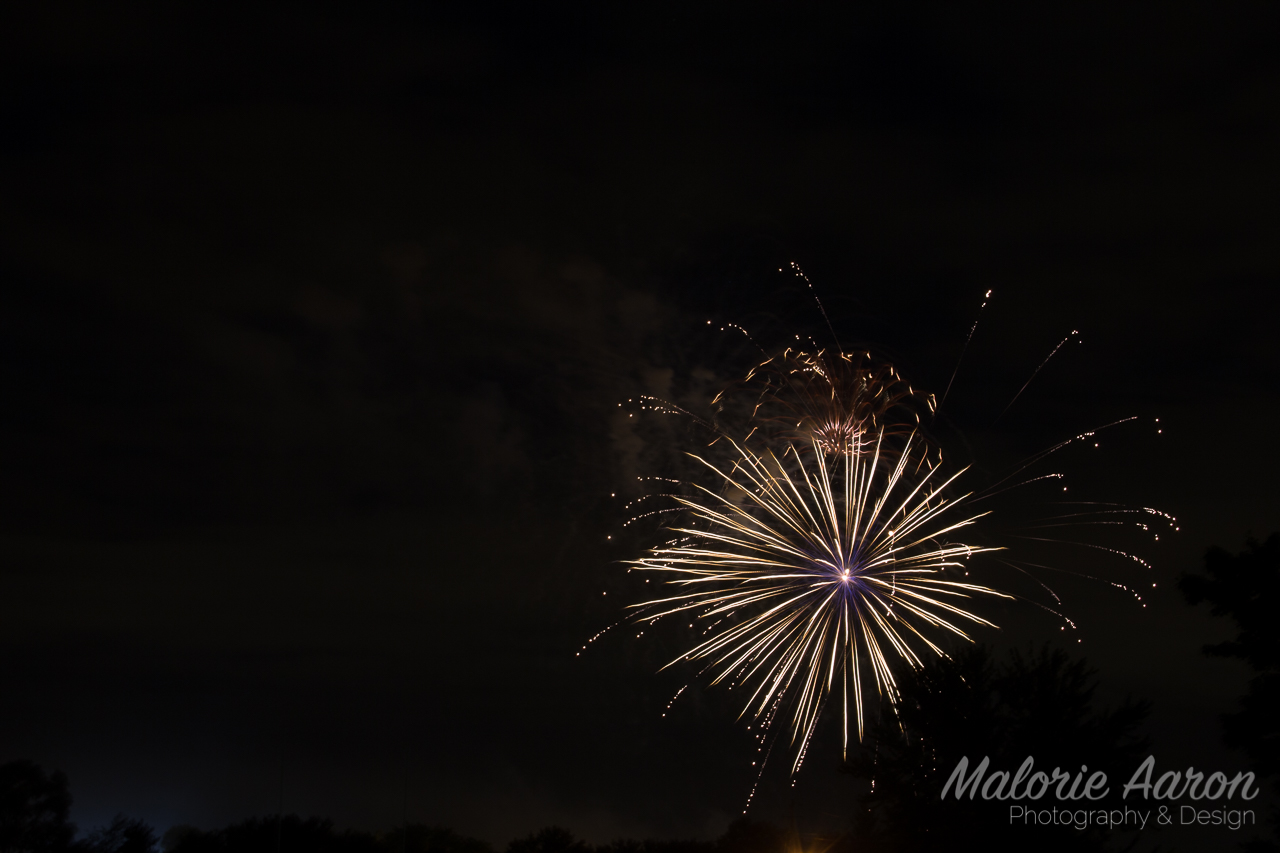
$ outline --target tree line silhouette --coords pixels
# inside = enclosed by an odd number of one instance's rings
[[[508,844],[504,853],[848,853],[855,851],[912,851],[944,847],[951,851],[1036,848],[1038,852],[1110,849],[1137,837],[1107,829],[1010,825],[1005,802],[941,800],[940,791],[962,755],[1012,771],[1026,756],[1034,756],[1039,768],[1087,766],[1107,772],[1108,779],[1126,778],[1149,751],[1140,729],[1150,709],[1147,702],[1130,699],[1113,708],[1099,709],[1094,701],[1098,675],[1085,662],[1048,648],[998,659],[984,647],[973,647],[948,659],[940,658],[902,679],[898,715],[871,726],[865,747],[841,768],[861,790],[851,800],[849,827],[837,838],[801,838],[797,830],[742,818],[715,841],[618,841],[592,846],[559,827],[549,827]],[[291,815],[252,818],[218,829],[173,826],[160,837],[146,822],[122,816],[80,838],[69,818],[71,799],[66,775],[21,759],[0,765],[0,853],[347,853],[496,853],[490,844],[442,827],[411,825],[383,833],[336,829],[329,820]],[[1280,533],[1261,543],[1251,540],[1237,556],[1215,547],[1205,555],[1205,574],[1184,576],[1179,584],[1189,604],[1210,603],[1213,614],[1232,618],[1239,632],[1233,640],[1205,648],[1207,654],[1243,659],[1255,673],[1239,711],[1223,717],[1225,742],[1246,752],[1260,783],[1274,792],[1280,777],[1280,622],[1271,612],[1280,590]],[[1244,846],[1255,853],[1280,849],[1273,840],[1255,839]],[[1271,806],[1270,824],[1280,827],[1280,811]]]
[[[56,771],[48,774],[32,762],[23,760],[0,765],[0,853],[231,853],[494,853],[489,842],[464,836],[449,828],[414,823],[385,833],[336,828],[328,819],[290,815],[255,817],[218,829],[203,830],[190,826],[173,826],[161,837],[145,822],[123,816],[79,839],[69,817],[71,799],[65,774]],[[739,820],[718,841],[622,840],[603,845],[589,845],[561,827],[549,827],[509,843],[504,853],[774,853],[787,844],[786,832],[768,823]]]

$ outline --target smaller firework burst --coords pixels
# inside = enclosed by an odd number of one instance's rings
[[[851,452],[864,455],[878,444],[878,436],[899,437],[909,434],[921,423],[920,410],[934,410],[933,396],[920,394],[903,380],[891,364],[876,361],[869,352],[811,351],[788,349],[754,367],[740,384],[752,406],[750,421],[754,430],[760,430],[772,440],[792,444],[804,451],[812,449],[827,455]],[[718,405],[726,395],[721,394],[713,402]]]

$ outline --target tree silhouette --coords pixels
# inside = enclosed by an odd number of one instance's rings
[[[411,823],[407,828],[401,827],[378,837],[383,849],[389,853],[493,853],[491,846],[486,842],[462,835],[449,828]]]
[[[591,846],[573,836],[569,831],[557,826],[547,827],[522,839],[513,840],[508,846],[505,853],[784,853],[785,832],[772,825],[741,818],[731,824],[724,835],[715,841],[671,840],[617,840],[604,845]]]
[[[1055,766],[1073,774],[1083,765],[1107,773],[1113,797],[1118,797],[1116,778],[1127,779],[1145,756],[1148,743],[1135,733],[1149,711],[1147,703],[1130,700],[1109,711],[1093,707],[1097,676],[1082,659],[1073,661],[1059,649],[1011,655],[1007,662],[995,662],[988,650],[977,646],[950,659],[940,658],[900,680],[902,695],[896,719],[883,718],[873,727],[864,748],[844,768],[869,784],[855,833],[862,849],[924,850],[943,845],[949,850],[990,849],[994,843],[1033,846],[1039,851],[1103,849],[1104,840],[1118,831],[1018,825],[1010,820],[1011,801],[941,798],[942,789],[963,756],[968,758],[970,770],[988,756],[992,772],[998,769],[1013,773],[1029,755],[1038,769],[1050,774]],[[1034,806],[1077,808],[1079,804],[1056,801],[1052,795]],[[1101,801],[1086,805],[1103,809]]]
[[[118,814],[108,826],[94,831],[84,840],[75,845],[77,853],[155,853],[157,846],[157,838],[152,827],[141,820],[128,818]]]
[[[724,835],[715,842],[715,853],[786,853],[797,848],[794,842],[782,828],[769,823],[740,818],[730,824]]]
[[[1263,544],[1249,538],[1243,552],[1235,556],[1218,547],[1210,548],[1204,557],[1206,575],[1184,575],[1178,583],[1189,604],[1210,603],[1213,615],[1230,617],[1240,631],[1234,639],[1205,647],[1206,654],[1243,660],[1254,672],[1247,694],[1240,700],[1240,711],[1223,716],[1224,738],[1227,745],[1241,749],[1250,757],[1252,768],[1260,780],[1275,786],[1280,780],[1280,622],[1274,609],[1280,593],[1280,534],[1273,533]],[[1273,807],[1269,816],[1271,825],[1280,829],[1280,811]],[[1257,842],[1253,849],[1280,849],[1275,843]]]
[[[677,840],[650,840],[641,841],[631,840],[617,840],[595,848],[596,853],[718,853],[715,842],[707,841]]]
[[[507,847],[507,853],[591,853],[591,849],[582,841],[577,839],[567,830],[557,825],[543,829],[522,839],[513,840]]]
[[[370,834],[350,831],[336,831],[331,821],[317,818],[303,819],[296,815],[288,815],[278,820],[275,816],[249,819],[217,830],[204,831],[184,826],[174,827],[165,833],[164,848],[167,853],[276,853],[350,853],[387,853],[387,849]]]
[[[60,770],[48,775],[31,761],[19,760],[0,765],[0,853],[59,853],[70,850],[76,827],[68,820],[71,799],[66,776]]]

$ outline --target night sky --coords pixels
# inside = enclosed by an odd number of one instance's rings
[[[154,824],[212,827],[279,808],[371,830],[409,820],[444,825],[498,844],[556,822],[597,843],[617,837],[715,837],[741,809],[753,781],[751,743],[722,691],[697,688],[661,717],[683,675],[664,671],[665,641],[616,631],[574,654],[640,593],[622,569],[657,533],[628,526],[621,498],[695,432],[627,416],[626,399],[654,393],[695,409],[752,365],[758,353],[722,323],[739,323],[769,347],[832,333],[789,262],[804,266],[843,345],[873,345],[923,389],[945,389],[987,289],[993,290],[946,402],[948,448],[985,483],[1034,450],[1119,417],[1139,416],[1056,464],[1084,494],[1170,511],[1182,530],[1141,547],[1153,570],[1077,548],[1061,551],[1063,565],[1129,583],[1159,583],[1141,605],[1106,583],[1066,582],[1058,590],[1078,632],[1029,605],[993,609],[1004,630],[977,637],[999,648],[1056,642],[1099,668],[1102,699],[1150,698],[1153,750],[1162,766],[1242,770],[1247,758],[1222,748],[1218,720],[1246,689],[1245,667],[1200,653],[1232,626],[1184,603],[1174,584],[1214,543],[1233,551],[1280,528],[1280,343],[1275,329],[1280,281],[1280,9],[1273,4],[893,6],[835,16],[815,5],[684,8],[425,6],[369,4],[108,6],[45,3],[6,7],[0,27],[0,484],[0,762],[23,757],[67,772],[81,830],[123,812]],[[782,774],[763,786],[758,814],[830,823],[856,793],[833,752],[814,749],[793,791]],[[1079,329],[1006,414],[1000,412],[1059,340]]]

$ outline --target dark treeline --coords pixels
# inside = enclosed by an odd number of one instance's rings
[[[423,853],[497,853],[489,842],[461,835],[450,828],[414,824],[387,832],[371,832],[336,828],[330,820],[313,817],[304,819],[296,815],[255,817],[212,831],[181,825],[170,828],[161,838],[146,822],[122,816],[78,839],[76,826],[68,819],[71,799],[65,774],[56,771],[48,774],[28,760],[0,764],[0,853],[231,853]],[[561,827],[548,827],[507,844],[506,853],[772,853],[788,846],[788,833],[770,824],[741,819],[716,841],[672,840],[619,840],[603,845],[589,845]]]
[[[219,830],[204,832],[187,827],[176,827],[165,834],[163,845],[164,853],[223,853],[231,850],[268,853],[280,850],[331,853],[497,853],[490,843],[458,834],[449,828],[414,825],[382,834],[334,829],[329,821],[288,816],[278,821],[275,817],[248,820]],[[744,820],[737,822],[717,841],[671,840],[620,840],[602,845],[590,845],[563,828],[552,826],[508,843],[504,853],[772,853],[786,848],[788,834],[771,824]]]
[[[48,773],[31,761],[19,760],[0,765],[0,853],[231,853],[480,853],[498,853],[488,842],[462,835],[449,828],[413,824],[382,833],[336,828],[330,820],[295,815],[255,817],[218,829],[204,830],[189,826],[173,826],[160,838],[152,827],[140,820],[118,815],[111,823],[77,839],[77,828],[68,818],[72,800],[66,775],[59,771]],[[718,841],[666,840],[619,840],[603,845],[589,845],[561,827],[550,827],[508,843],[505,853],[772,853],[786,848],[789,836],[783,830],[768,823],[739,820]]]

